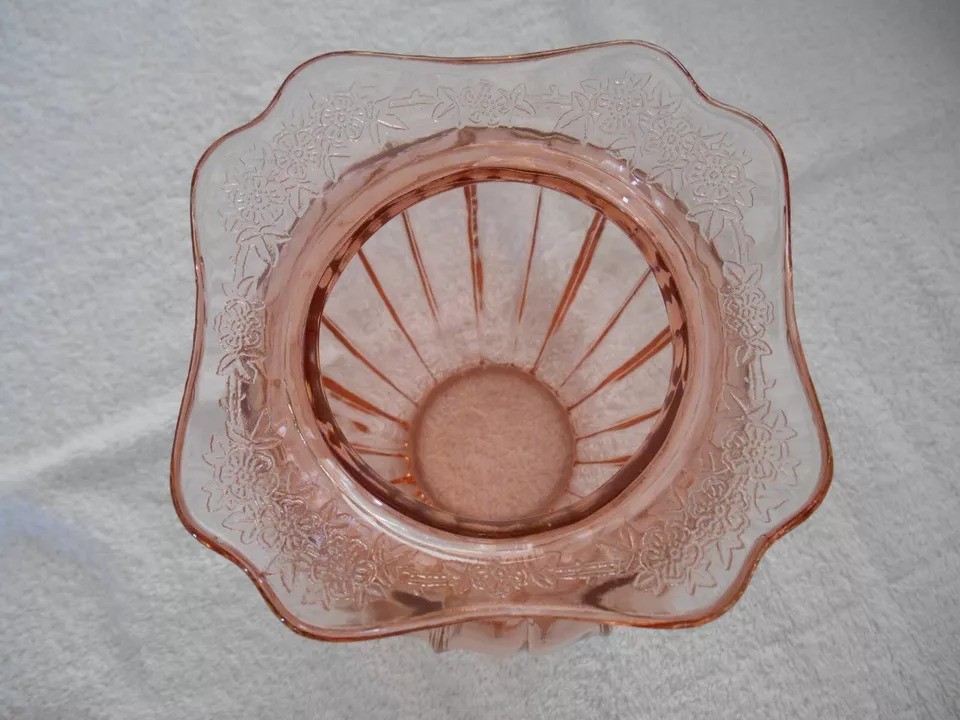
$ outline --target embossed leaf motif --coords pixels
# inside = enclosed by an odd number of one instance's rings
[[[225,427],[227,439],[231,444],[239,446],[247,446],[259,451],[268,451],[278,447],[281,441],[280,437],[275,431],[269,415],[266,411],[261,411],[252,422],[228,422]]]
[[[573,91],[571,96],[573,107],[558,118],[555,128],[577,133],[580,140],[586,142],[590,130],[592,117],[590,113],[591,105],[591,97],[581,92]],[[593,89],[586,81],[582,85],[587,89]]]
[[[432,112],[432,116],[434,120],[438,120],[447,116],[458,108],[458,97],[456,91],[451,88],[440,86],[437,91],[437,95],[438,101]]]
[[[370,131],[371,139],[378,145],[384,144],[384,135],[386,130],[401,131],[406,131],[408,127],[391,109],[390,102],[390,98],[384,98],[374,102],[373,107],[373,121],[370,126]]]
[[[557,586],[558,572],[562,566],[560,553],[546,553],[535,560],[527,562],[528,570],[528,588],[538,588],[542,590],[552,590]]]
[[[615,562],[615,574],[628,574],[636,571],[638,561],[639,551],[642,543],[643,533],[635,528],[631,523],[622,526],[606,541],[599,543],[599,548],[601,555]]]
[[[629,135],[616,138],[609,143],[606,148],[610,154],[627,162],[632,166],[636,164],[640,150],[638,140],[632,135]]]
[[[659,120],[667,120],[679,112],[683,103],[682,97],[672,95],[663,83],[656,83],[649,92],[649,99],[644,105],[644,112],[640,122],[646,125]]]

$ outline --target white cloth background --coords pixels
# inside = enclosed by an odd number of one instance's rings
[[[1,0],[0,5],[0,608],[0,718],[508,718],[681,717],[942,718],[960,715],[960,487],[956,444],[960,436],[960,241],[955,220],[960,187],[960,8],[956,0],[732,2],[710,8],[689,2],[436,0],[408,7],[393,0],[232,2]],[[543,657],[520,656],[507,661],[459,653],[436,655],[421,641],[406,638],[333,646],[302,639],[280,626],[242,572],[189,537],[172,512],[167,482],[171,438],[191,346],[194,294],[187,193],[193,164],[214,138],[258,114],[288,72],[309,56],[343,47],[447,55],[516,53],[623,37],[650,40],[675,52],[708,92],[765,120],[786,148],[793,186],[797,308],[800,330],[834,444],[837,472],[832,490],[813,519],[771,548],[740,604],[716,622],[690,631],[619,631]]]

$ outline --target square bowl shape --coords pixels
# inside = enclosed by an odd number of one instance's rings
[[[171,485],[176,511],[191,534],[244,569],[288,627],[325,640],[356,640],[424,630],[436,649],[499,643],[540,649],[619,625],[683,628],[715,618],[736,602],[766,547],[814,511],[833,474],[829,439],[797,336],[793,306],[787,170],[776,138],[758,120],[708,98],[671,54],[643,42],[617,42],[521,56],[451,59],[350,52],[319,56],[293,71],[262,115],[211,145],[192,177],[191,215],[197,279],[197,317],[193,354],[172,456]],[[535,450],[510,467],[503,447],[522,436]]]

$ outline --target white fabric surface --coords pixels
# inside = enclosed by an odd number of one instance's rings
[[[423,3],[417,11],[392,1],[243,2],[1,0],[0,5],[0,329],[0,718],[497,718],[690,717],[943,718],[960,716],[960,487],[955,446],[960,434],[960,243],[955,220],[960,187],[960,5],[954,0],[908,2],[743,0],[710,8],[689,2],[498,0]],[[172,433],[190,350],[194,295],[188,219],[188,188],[193,164],[215,138],[259,113],[289,70],[313,54],[346,48],[452,55],[524,52],[620,37],[647,39],[675,52],[708,92],[767,121],[784,146],[792,175],[797,303],[801,334],[834,443],[836,472],[833,488],[813,519],[771,548],[740,604],[713,624],[689,631],[619,631],[546,656],[500,660],[460,653],[436,655],[421,641],[406,638],[332,646],[301,638],[281,627],[242,572],[189,537],[172,512],[166,476]]]

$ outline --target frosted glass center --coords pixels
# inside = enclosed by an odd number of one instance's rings
[[[543,511],[566,489],[572,471],[574,438],[567,412],[552,392],[529,374],[510,366],[486,365],[459,373],[438,384],[426,397],[414,425],[412,455],[416,474],[424,491],[436,505],[461,515],[483,520],[500,521],[519,519]]]

